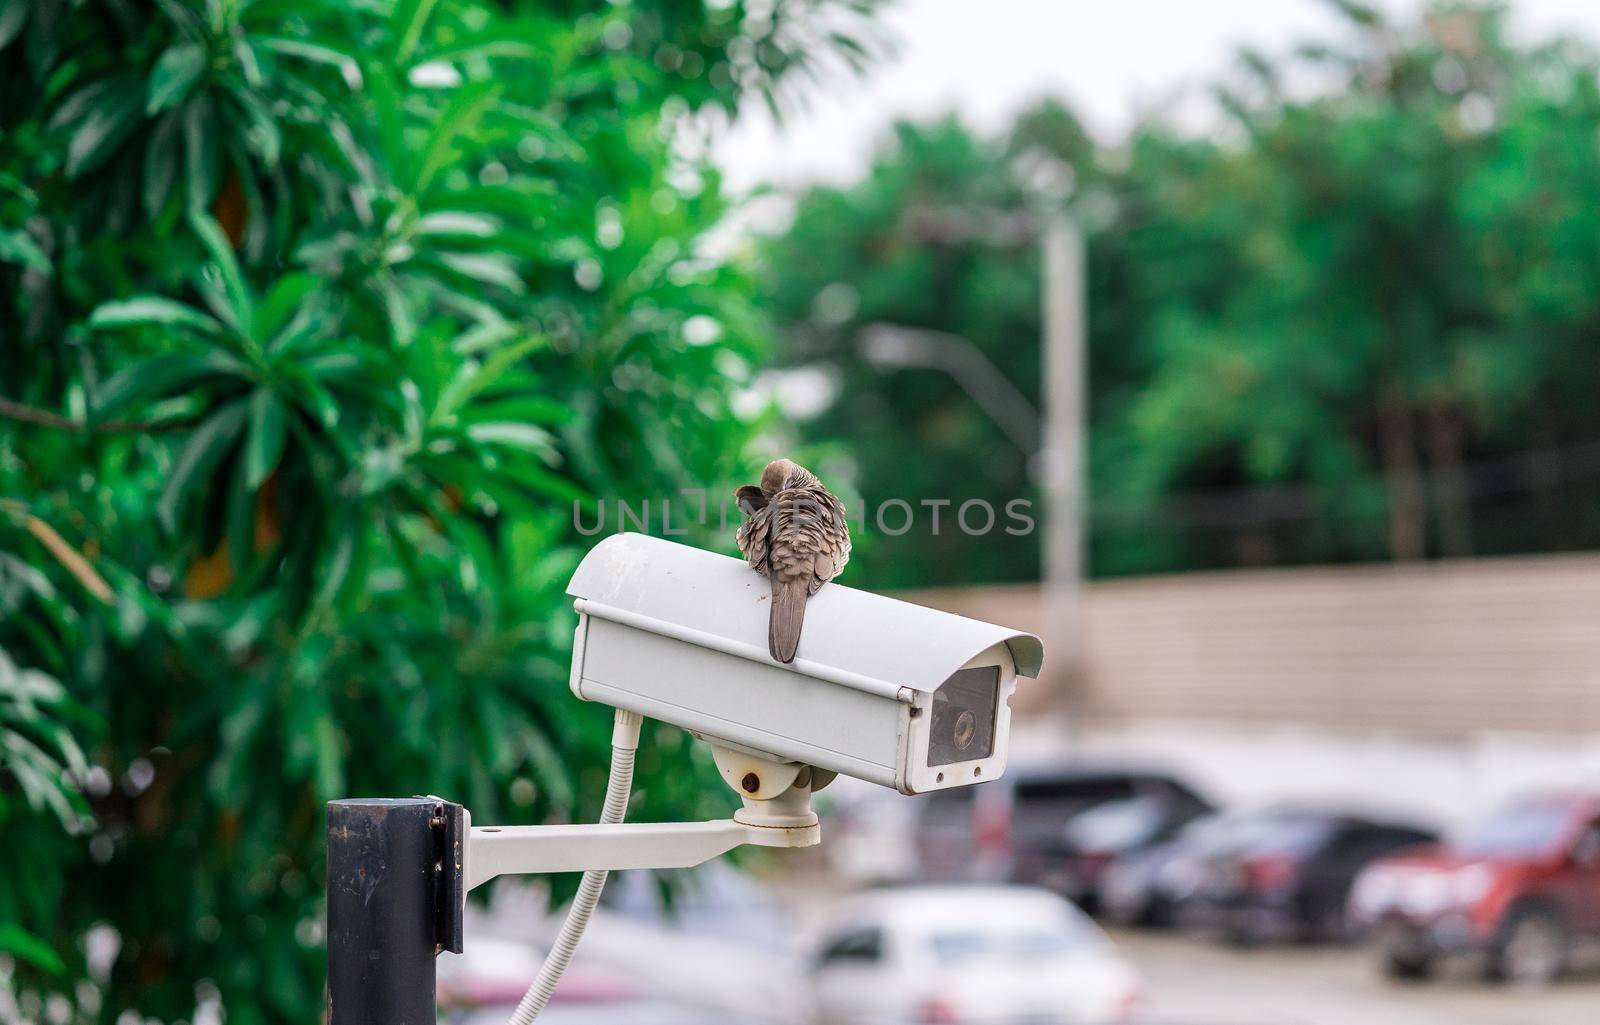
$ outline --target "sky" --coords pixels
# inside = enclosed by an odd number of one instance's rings
[[[898,42],[896,58],[858,80],[843,75],[811,96],[806,109],[778,126],[758,104],[743,112],[735,125],[719,136],[712,154],[738,192],[765,182],[794,187],[817,181],[841,184],[861,176],[891,122],[903,117],[930,117],[954,109],[978,129],[1001,131],[1013,114],[1044,94],[1065,98],[1097,137],[1113,141],[1146,110],[1166,105],[1193,86],[1215,78],[1242,43],[1270,53],[1283,53],[1305,38],[1338,32],[1342,21],[1327,3],[1316,0],[899,0],[886,20]],[[1512,24],[1521,36],[1538,38],[1566,29],[1600,42],[1600,0],[1512,0]],[[1415,16],[1423,5],[1417,0],[1376,0],[1377,6],[1400,16]]]

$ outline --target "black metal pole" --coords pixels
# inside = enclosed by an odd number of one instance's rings
[[[436,996],[435,955],[442,949],[461,950],[461,807],[435,798],[337,800],[328,804],[327,870],[328,1025],[434,1025]]]

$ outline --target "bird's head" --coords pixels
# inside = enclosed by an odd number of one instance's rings
[[[762,473],[760,484],[761,490],[770,496],[783,489],[785,481],[797,471],[805,473],[804,469],[791,460],[785,458],[769,462]]]

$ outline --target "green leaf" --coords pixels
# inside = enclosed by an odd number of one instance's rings
[[[488,284],[497,285],[519,294],[524,290],[524,283],[510,259],[489,254],[475,254],[452,252],[437,253],[437,260],[451,270],[472,279]]]
[[[496,25],[491,30],[478,34],[460,37],[449,42],[430,47],[416,55],[411,62],[410,67],[440,61],[457,61],[485,57],[539,58],[543,53],[539,47],[522,39],[510,37],[506,26]]]
[[[178,514],[188,493],[200,483],[201,479],[236,441],[246,417],[246,404],[242,401],[235,401],[221,408],[194,430],[174,465],[157,505],[157,517],[168,534],[176,534]]]
[[[185,4],[185,0],[156,0],[156,4],[184,36],[198,37],[204,33],[205,25],[198,10]],[[207,7],[213,6],[207,3]]]
[[[437,120],[425,146],[413,188],[414,194],[419,195],[427,191],[436,176],[450,161],[454,152],[454,144],[457,139],[474,131],[484,114],[500,94],[499,88],[487,85],[474,85],[458,90]]]
[[[176,178],[181,151],[179,133],[182,122],[176,113],[169,113],[161,118],[147,141],[142,186],[142,198],[146,215],[153,220],[165,206]]]
[[[78,124],[67,144],[66,174],[70,178],[75,178],[95,168],[109,156],[138,124],[139,104],[137,94],[112,88],[91,105],[86,115]]]
[[[466,427],[468,436],[481,443],[499,444],[549,454],[555,452],[552,434],[532,424],[516,422],[473,422]]]
[[[307,298],[320,285],[320,278],[309,273],[301,272],[287,275],[276,282],[256,308],[251,334],[261,342],[271,342],[282,328],[300,311]]]
[[[208,378],[219,376],[239,376],[247,369],[230,355],[218,350],[199,355],[183,354],[143,359],[110,378],[95,394],[94,411],[97,419],[105,419],[133,402],[160,398],[197,386]]]
[[[254,92],[239,90],[231,97],[242,111],[248,126],[244,134],[250,150],[259,156],[262,164],[269,168],[277,166],[282,150],[282,135],[276,120],[270,111]]]
[[[522,223],[547,215],[550,201],[541,193],[542,183],[530,181],[513,188],[502,186],[472,186],[437,190],[433,195],[435,199],[433,208],[475,212],[482,215],[496,215],[504,221]]]
[[[108,329],[140,325],[159,325],[185,327],[213,336],[221,335],[222,327],[215,319],[188,305],[161,296],[145,295],[105,303],[95,309],[87,320],[90,326],[97,329]]]
[[[205,208],[210,204],[220,183],[220,143],[212,121],[209,98],[201,97],[185,106],[183,114],[183,132],[186,163],[187,202],[190,209]]]
[[[0,262],[16,263],[43,274],[51,274],[52,265],[46,254],[30,236],[22,229],[0,231]]]
[[[301,401],[301,408],[325,428],[333,428],[339,423],[340,417],[339,405],[333,394],[324,383],[312,374],[310,367],[290,361],[285,361],[276,365],[280,371],[286,374],[291,383],[291,388]],[[334,435],[335,441],[340,436]]]
[[[56,107],[48,123],[50,130],[64,130],[82,121],[105,98],[117,92],[127,82],[114,79],[102,79],[76,90]]]
[[[0,923],[0,951],[13,956],[32,965],[36,968],[53,975],[59,975],[65,971],[65,965],[61,958],[44,942],[14,923]]]
[[[259,90],[266,82],[251,40],[247,37],[237,39],[233,48],[234,57],[247,85],[253,90]],[[236,89],[235,96],[255,95],[254,93]]]
[[[492,320],[475,325],[458,335],[451,344],[451,349],[459,356],[475,355],[485,351],[491,351],[523,333],[523,329],[519,325],[503,320]]]
[[[216,802],[225,802],[245,785],[254,739],[261,735],[261,729],[269,710],[267,696],[261,693],[247,693],[232,707],[227,710],[218,731],[222,743],[218,760],[213,763],[208,774],[208,788]]]
[[[31,0],[0,0],[0,49],[2,49],[19,35],[26,23]]]
[[[273,36],[252,36],[252,43],[259,48],[332,67],[338,70],[351,88],[361,88],[362,80],[359,64],[352,55],[332,47],[307,41]]]
[[[350,378],[365,368],[369,361],[356,351],[337,351],[306,357],[300,360],[300,365],[314,377],[331,379]]]
[[[393,275],[386,274],[380,282],[379,286],[394,342],[399,348],[406,348],[411,345],[416,334],[417,328],[410,298]]]
[[[368,64],[364,73],[380,144],[378,152],[369,155],[382,163],[387,162],[386,170],[391,181],[397,184],[410,180],[408,169],[415,158],[405,140],[405,111],[392,79],[383,66]],[[362,157],[356,166],[366,162],[368,158]]]
[[[255,512],[258,499],[262,496],[259,487],[247,483],[247,458],[235,459],[225,478],[220,475],[216,476],[216,486],[225,490],[225,501],[221,503],[224,519],[223,526],[227,543],[227,557],[234,576],[229,584],[248,576],[255,562]],[[245,443],[247,450],[251,442],[247,435]],[[236,625],[234,629],[249,629],[242,625]]]
[[[533,493],[554,497],[562,500],[588,503],[593,501],[593,496],[571,481],[525,459],[505,460],[499,471],[500,476]]]
[[[276,467],[284,448],[286,419],[283,407],[269,389],[261,388],[250,399],[250,432],[245,454],[245,484],[250,490],[258,489]]]
[[[181,43],[168,48],[156,63],[148,83],[148,93],[145,109],[147,114],[155,114],[175,105],[185,98],[198,80],[206,67],[207,55],[199,45],[194,43]]]
[[[395,53],[396,62],[402,66],[407,64],[421,37],[424,28],[438,0],[402,0],[396,6],[393,17],[393,24],[397,41]]]
[[[493,218],[478,214],[456,211],[436,211],[420,217],[416,224],[416,230],[419,235],[465,236],[478,238],[493,237],[500,228],[500,222]]]
[[[461,412],[462,419],[469,422],[502,421],[513,421],[557,425],[572,422],[576,416],[570,406],[562,402],[537,396],[519,395],[506,398],[474,403]]]
[[[247,331],[254,320],[254,302],[237,261],[231,244],[219,225],[210,215],[202,210],[191,208],[189,222],[209,254],[222,285],[229,305],[233,311],[235,323],[241,331]]]
[[[465,364],[443,391],[432,417],[437,421],[454,414],[479,394],[494,387],[515,363],[545,345],[544,336],[530,336],[494,350],[481,364]]]
[[[344,790],[343,756],[336,726],[328,715],[317,717],[314,728],[315,741],[315,774],[318,796],[324,800],[338,797]]]
[[[350,572],[356,561],[358,540],[365,526],[358,514],[352,512],[340,526],[344,528],[337,532],[333,550],[321,568],[321,580],[314,601],[318,606],[327,606],[335,601],[339,593],[349,580]]]

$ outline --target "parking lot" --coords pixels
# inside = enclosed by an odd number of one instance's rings
[[[1240,949],[1170,934],[1119,930],[1112,937],[1145,976],[1148,999],[1145,1021],[1153,1025],[1592,1025],[1600,1020],[1600,973],[1589,969],[1550,988],[1533,990],[1488,986],[1463,970],[1423,985],[1391,984],[1377,973],[1371,952],[1356,947],[1283,947]]]

